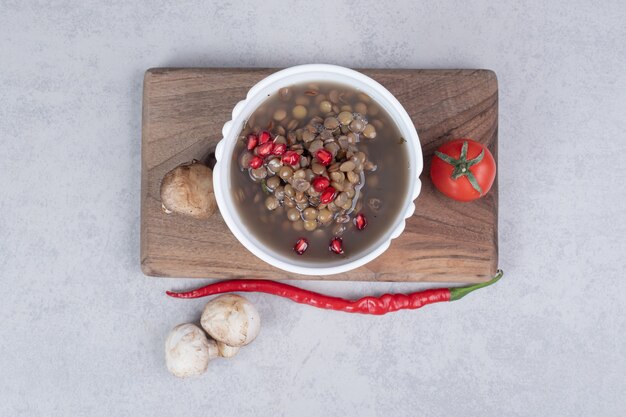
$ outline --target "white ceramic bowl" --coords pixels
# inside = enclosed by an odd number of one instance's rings
[[[392,240],[400,235],[405,226],[405,220],[414,213],[415,207],[413,202],[419,194],[421,187],[419,176],[423,168],[421,147],[416,130],[407,112],[393,95],[379,83],[356,71],[338,66],[322,64],[311,64],[292,67],[277,72],[260,81],[249,90],[246,99],[237,103],[232,112],[232,120],[226,122],[222,130],[223,138],[217,145],[214,172],[214,189],[217,202],[222,216],[233,234],[249,251],[267,263],[289,272],[307,275],[324,275],[342,273],[359,267],[376,258],[388,248]],[[307,261],[306,256],[298,257],[287,257],[270,249],[249,232],[240,218],[231,191],[231,172],[232,154],[239,134],[244,123],[268,96],[277,92],[280,88],[306,82],[326,81],[345,84],[365,93],[386,110],[398,127],[409,148],[409,169],[407,173],[409,177],[407,192],[402,207],[393,223],[392,227],[367,250],[352,258],[342,259],[324,264]]]

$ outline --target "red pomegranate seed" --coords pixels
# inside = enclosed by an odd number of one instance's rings
[[[330,242],[329,246],[329,250],[337,254],[343,254],[344,252],[343,247],[342,238],[338,237],[334,237]]]
[[[261,157],[257,156],[253,156],[250,160],[249,164],[250,168],[256,169],[261,167],[263,164],[263,160]]]
[[[300,156],[297,152],[293,151],[290,150],[285,152],[282,158],[282,162],[285,164],[293,166],[299,163],[300,157]]]
[[[283,155],[286,151],[286,144],[278,143],[280,144],[275,144],[275,145],[272,152],[275,155],[279,156]]]
[[[257,153],[259,156],[264,158],[272,153],[274,146],[273,142],[266,142],[265,144],[259,145],[257,149]]]
[[[328,186],[322,193],[320,197],[320,202],[323,204],[328,204],[334,200],[337,194],[337,193],[336,189],[330,186]]]
[[[354,223],[358,230],[364,230],[368,223],[366,217],[361,213],[360,213],[355,217],[354,222]]]
[[[308,241],[304,238],[300,238],[296,243],[294,246],[294,251],[299,255],[301,255],[307,250],[308,246]]]
[[[330,186],[330,180],[322,176],[318,176],[313,179],[311,183],[315,191],[320,192],[322,192]]]
[[[263,145],[264,144],[268,142],[271,138],[271,136],[270,132],[266,131],[261,131],[259,134],[259,144]]]
[[[324,166],[328,166],[331,162],[333,157],[332,158],[332,154],[328,151],[324,149],[317,150],[316,157],[320,163]]]
[[[251,151],[257,146],[258,142],[258,137],[254,134],[249,134],[247,137],[247,150],[250,151]]]

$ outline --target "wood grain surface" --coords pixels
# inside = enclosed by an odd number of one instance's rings
[[[193,159],[208,160],[221,136],[222,126],[230,117],[233,106],[244,98],[250,87],[276,69],[148,69],[144,81],[142,150],[141,267],[146,275],[176,277],[297,279],[396,281],[481,282],[495,273],[498,261],[498,196],[497,181],[486,197],[470,203],[459,203],[446,198],[433,187],[429,179],[430,160],[435,149],[444,142],[455,138],[468,137],[486,144],[497,159],[498,89],[495,73],[487,70],[359,70],[381,83],[395,95],[409,113],[417,129],[423,150],[424,166],[422,191],[416,202],[416,213],[409,219],[402,235],[393,241],[388,251],[375,260],[357,270],[337,275],[313,277],[290,274],[266,264],[247,251],[230,232],[220,215],[204,221],[162,213],[159,197],[160,182],[163,175],[179,164]]]

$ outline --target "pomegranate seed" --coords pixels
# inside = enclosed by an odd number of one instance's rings
[[[293,166],[299,163],[300,157],[300,156],[297,152],[293,151],[290,150],[285,152],[282,158],[282,162],[285,164]]]
[[[328,151],[324,149],[317,150],[316,157],[320,163],[324,166],[328,166],[331,162],[333,157],[332,158],[332,154]]]
[[[257,146],[258,142],[258,137],[254,134],[249,134],[247,138],[247,150],[250,151],[251,151]]]
[[[358,230],[364,230],[368,223],[366,217],[361,213],[360,213],[355,217],[354,222],[354,223]]]
[[[300,238],[296,243],[294,246],[294,251],[299,255],[301,255],[307,250],[308,246],[308,241],[304,238]]]
[[[343,254],[344,252],[343,247],[342,238],[338,237],[334,237],[330,242],[329,246],[329,250],[337,254]]]
[[[320,197],[320,202],[323,204],[328,204],[334,200],[337,194],[337,193],[336,189],[330,186],[328,186],[322,193]]]
[[[261,131],[259,135],[259,144],[263,145],[264,144],[268,142],[271,138],[271,136],[270,132],[266,131]]]
[[[267,142],[263,144],[258,146],[257,151],[258,156],[262,157],[266,157],[272,153],[274,146],[273,142]]]
[[[316,192],[322,192],[330,186],[330,182],[327,178],[320,176],[313,178],[311,184]]]
[[[275,155],[279,156],[283,155],[286,151],[286,144],[285,144],[279,143],[281,144],[275,144],[275,145],[272,152]]]
[[[250,168],[256,169],[261,167],[263,164],[263,160],[261,157],[257,156],[253,156],[250,161],[249,164]]]

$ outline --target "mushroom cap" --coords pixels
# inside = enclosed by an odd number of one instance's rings
[[[213,183],[212,170],[206,166],[196,161],[191,161],[193,162],[180,165],[169,172],[165,175],[161,183],[160,192],[162,205],[165,212],[172,212],[200,219],[204,219],[208,218],[215,213],[217,206],[213,190]]]
[[[232,347],[238,347],[246,345],[250,343],[256,338],[259,333],[261,323],[259,314],[254,305],[245,298],[235,294],[225,294],[217,297],[208,302],[205,307],[201,319],[201,324],[208,334],[216,340]]]
[[[165,343],[165,353],[167,369],[174,375],[181,378],[200,375],[206,371],[209,361],[218,355],[217,345],[215,341],[207,338],[206,334],[196,325],[189,323],[177,325],[169,334]]]

